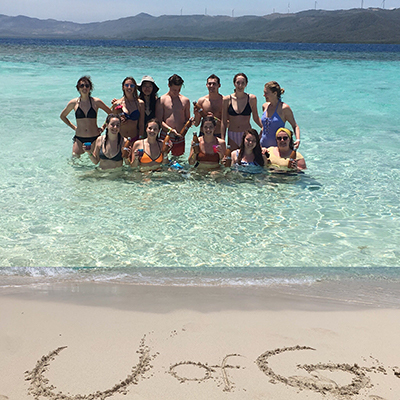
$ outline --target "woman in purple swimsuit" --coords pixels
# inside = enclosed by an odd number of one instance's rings
[[[126,77],[122,83],[123,97],[117,100],[115,98],[112,102],[112,108],[113,112],[120,113],[122,122],[121,127],[121,135],[126,138],[131,138],[130,142],[133,143],[140,138],[144,137],[144,128],[145,108],[144,101],[138,98],[137,85],[135,79],[132,77]]]
[[[222,139],[225,139],[226,130],[228,129],[228,140],[227,142],[232,150],[238,149],[240,146],[244,132],[251,128],[250,119],[251,115],[252,115],[254,122],[261,127],[262,127],[257,109],[257,100],[256,95],[244,93],[248,82],[247,76],[243,73],[239,73],[234,76],[233,82],[235,87],[234,93],[228,96],[224,96],[222,108],[221,135]]]
[[[78,81],[76,87],[80,95],[78,98],[71,99],[60,115],[62,121],[75,131],[74,142],[72,151],[73,157],[78,157],[85,152],[83,145],[83,143],[90,143],[93,150],[94,143],[104,129],[97,127],[97,113],[98,109],[104,110],[107,114],[107,115],[111,113],[111,109],[106,106],[104,102],[97,98],[90,96],[93,89],[93,85],[89,76],[83,76]],[[67,118],[68,114],[75,109],[76,126]]]
[[[277,147],[276,137],[275,135],[278,129],[284,127],[286,122],[290,123],[295,133],[296,139],[294,143],[296,150],[300,144],[300,129],[295,120],[292,110],[286,103],[282,102],[281,97],[285,90],[275,81],[272,81],[265,84],[264,89],[264,96],[266,100],[262,107],[263,113],[261,118],[262,128],[260,139],[261,146],[265,149],[272,146]]]

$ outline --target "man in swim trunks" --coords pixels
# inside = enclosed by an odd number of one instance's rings
[[[195,118],[194,125],[197,126],[200,124],[202,117],[207,116],[207,115],[216,117],[219,120],[216,120],[217,124],[215,129],[214,136],[221,137],[220,126],[222,115],[222,108],[223,96],[219,93],[219,89],[221,86],[220,82],[220,78],[214,74],[211,74],[207,79],[206,85],[209,92],[209,94],[200,98],[197,102],[194,108]],[[202,136],[204,132],[200,132],[200,136]]]
[[[174,74],[168,80],[169,91],[160,97],[160,101],[156,104],[156,117],[162,124],[162,130],[159,137],[163,140],[168,133],[173,144],[171,155],[178,156],[184,154],[185,150],[185,138],[178,135],[190,117],[190,102],[188,98],[179,93],[184,82],[180,75]]]

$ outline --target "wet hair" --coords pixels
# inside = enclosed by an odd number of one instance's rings
[[[201,123],[200,130],[203,131],[203,126],[205,122],[212,122],[215,129],[216,126],[216,122],[215,117],[211,116],[207,116],[203,118]]]
[[[151,123],[156,123],[158,125],[159,129],[160,132],[162,128],[162,126],[161,122],[157,119],[155,118],[151,118],[153,119],[150,119],[147,123],[145,128],[147,129],[148,125]]]
[[[108,114],[108,115],[105,122],[107,126],[106,127],[106,132],[104,141],[103,146],[104,144],[104,150],[106,147],[106,145],[108,137],[108,125],[113,118],[115,118],[119,120],[121,124],[121,118],[119,114],[115,114],[111,113],[112,114]],[[118,136],[118,142],[119,146],[121,146],[122,136],[119,131]]]
[[[207,79],[207,83],[209,79],[215,79],[219,85],[220,83],[220,78],[214,74],[211,74]]]
[[[234,85],[236,81],[236,80],[239,76],[243,76],[246,82],[246,84],[248,84],[248,80],[247,76],[243,73],[238,73],[234,76],[233,81]]]
[[[122,89],[125,96],[124,86],[126,81],[129,80],[133,81],[133,82],[135,86],[133,92],[133,96],[137,101],[138,97],[137,88],[137,84],[134,78],[132,77],[127,77],[123,80],[122,85]]]
[[[90,76],[86,75],[87,76],[83,76],[77,81],[76,88],[78,91],[79,93],[79,86],[81,82],[85,82],[85,83],[89,84],[90,87],[88,88],[90,89],[89,94],[90,95],[94,88],[92,81]]]
[[[285,92],[284,88],[281,88],[279,84],[275,81],[271,81],[267,83],[264,86],[265,89],[270,89],[273,93],[277,93],[278,100],[279,99],[281,99],[281,95]]]
[[[182,86],[184,82],[184,81],[179,75],[175,74],[168,79],[168,86]]]
[[[264,159],[262,155],[262,153],[259,136],[256,130],[254,129],[250,129],[245,131],[242,138],[241,144],[239,149],[238,162],[239,166],[241,163],[241,161],[244,155],[245,143],[245,139],[248,134],[252,135],[256,141],[256,145],[254,149],[253,150],[254,158],[254,162],[258,164],[260,166],[264,166]]]

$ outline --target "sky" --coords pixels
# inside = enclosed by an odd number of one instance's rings
[[[207,14],[211,16],[220,15],[225,15],[237,17],[245,15],[264,15],[274,13],[295,13],[306,10],[313,9],[334,10],[343,9],[376,7],[389,9],[394,8],[400,8],[400,0],[282,0],[200,0],[150,0],[144,1],[130,0],[5,0],[0,0],[0,14],[11,16],[23,15],[43,19],[52,19],[82,23],[112,20],[136,15],[142,12],[155,16],[166,15],[182,15]]]

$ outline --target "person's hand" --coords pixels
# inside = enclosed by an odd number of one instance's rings
[[[290,160],[288,164],[288,167],[292,169],[297,169],[297,160]]]
[[[267,148],[263,147],[260,149],[262,150],[262,154],[267,156],[268,158],[269,154]]]
[[[300,139],[296,139],[294,142],[294,149],[297,150],[299,148],[300,144]]]

